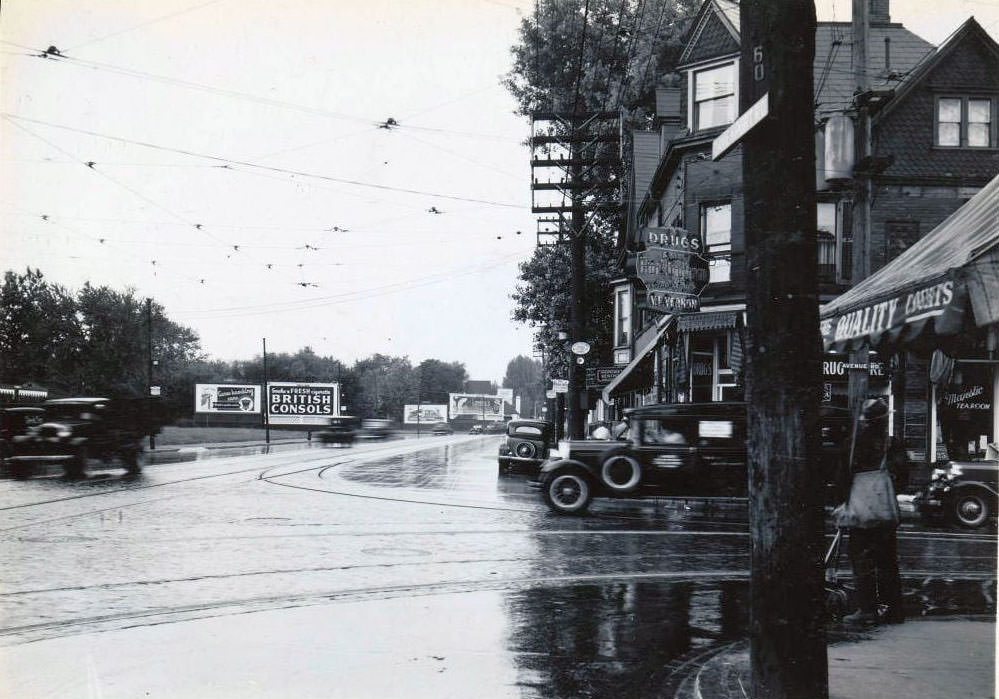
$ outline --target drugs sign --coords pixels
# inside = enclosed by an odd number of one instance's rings
[[[702,244],[700,237],[678,228],[645,228],[641,233],[641,237],[647,248],[636,255],[636,273],[647,289],[646,302],[642,307],[666,313],[699,311],[699,296],[709,282],[709,263],[701,254]]]
[[[267,384],[267,407],[268,423],[273,424],[314,425],[326,425],[330,417],[339,414],[339,383],[306,383],[272,382]]]

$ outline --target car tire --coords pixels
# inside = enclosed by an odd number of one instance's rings
[[[81,446],[74,451],[73,458],[66,462],[65,475],[69,480],[77,480],[82,479],[85,475],[88,456],[88,451],[85,446]]]
[[[602,483],[612,492],[619,494],[625,494],[633,492],[639,485],[642,479],[642,469],[640,463],[632,456],[622,453],[614,453],[605,458],[601,466],[600,474]]]
[[[970,529],[980,528],[987,522],[993,511],[993,498],[989,493],[976,488],[960,490],[952,495],[950,502],[950,513],[953,520],[958,526]]]
[[[122,461],[127,474],[130,475],[138,475],[141,471],[141,467],[139,463],[139,449],[130,448],[122,451],[121,456]]]
[[[545,501],[554,512],[565,515],[581,515],[585,513],[593,497],[593,488],[589,478],[583,469],[576,468],[568,468],[553,472],[545,481],[543,492]]]

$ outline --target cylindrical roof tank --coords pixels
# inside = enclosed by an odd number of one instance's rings
[[[851,179],[855,160],[854,124],[851,118],[843,114],[830,116],[825,125],[825,178],[827,182],[833,183]]]

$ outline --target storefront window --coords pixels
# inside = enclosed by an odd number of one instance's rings
[[[948,457],[955,460],[984,459],[989,442],[992,438],[992,401],[993,395],[991,369],[988,365],[959,365],[951,384],[938,392],[938,412],[939,422]]]

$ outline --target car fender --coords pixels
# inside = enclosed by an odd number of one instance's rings
[[[980,481],[963,481],[951,483],[949,490],[951,495],[957,494],[968,489],[984,490],[990,493],[994,496],[999,497],[996,485]]]
[[[556,459],[550,459],[542,464],[539,474],[539,480],[543,480],[550,475],[566,468],[576,468],[581,469],[592,477],[592,468],[584,463],[575,459],[561,458]]]

